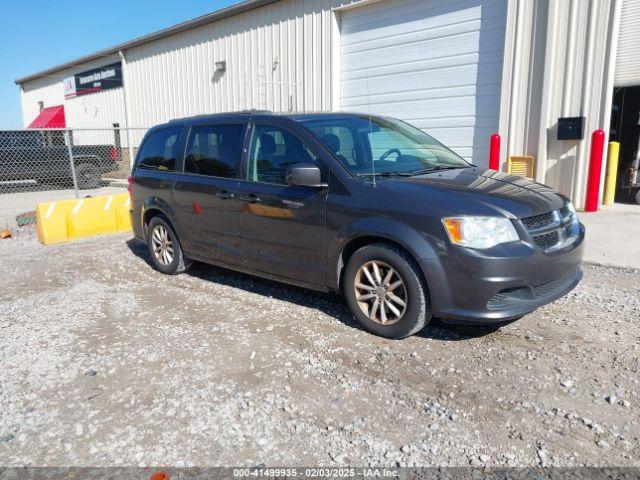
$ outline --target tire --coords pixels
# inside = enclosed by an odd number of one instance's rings
[[[102,180],[100,171],[96,165],[89,163],[82,163],[75,166],[76,180],[77,180],[78,188],[83,189],[94,189],[99,187]]]
[[[635,200],[636,204],[640,205],[640,189],[636,192],[635,196]]]
[[[168,221],[164,218],[160,216],[155,216],[149,221],[147,240],[147,244],[153,267],[164,274],[173,275],[182,273],[187,270],[190,264],[184,257],[179,240],[174,230]]]
[[[381,242],[364,246],[356,251],[348,261],[343,278],[342,288],[345,299],[355,318],[367,330],[384,338],[399,339],[413,335],[422,329],[431,318],[431,311],[428,298],[428,291],[422,275],[415,261],[405,252],[392,244]],[[395,288],[377,287],[371,290],[370,286],[380,284]],[[371,279],[366,275],[365,269],[370,273]],[[377,298],[378,309],[374,307]],[[384,309],[378,308],[382,302]]]

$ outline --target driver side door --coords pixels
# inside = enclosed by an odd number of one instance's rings
[[[239,203],[239,230],[241,247],[245,264],[248,269],[324,286],[326,265],[325,252],[325,231],[326,205],[328,189],[286,185],[285,174],[287,166],[299,162],[315,163],[324,169],[317,155],[308,148],[300,137],[283,125],[264,123],[252,124],[244,174],[238,185],[236,198]],[[323,175],[327,177],[326,168]]]

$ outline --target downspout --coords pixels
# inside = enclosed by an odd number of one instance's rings
[[[561,117],[567,117],[572,115],[572,101],[574,93],[573,88],[575,67],[576,47],[577,23],[577,0],[570,0],[568,24],[566,46],[565,45],[566,55],[564,60],[565,64],[563,91],[563,98],[561,110]]]
[[[553,102],[555,97],[555,85],[554,80],[557,75],[558,61],[558,50],[557,46],[559,37],[558,7],[560,7],[556,1],[547,3],[545,36],[544,65],[544,70],[542,80],[541,103],[539,120],[540,126],[538,138],[538,159],[536,169],[536,181],[545,184],[548,170],[549,144],[549,127],[551,123]]]
[[[584,56],[582,83],[582,97],[580,107],[580,115],[586,117],[585,126],[586,131],[585,140],[582,141],[576,156],[578,159],[574,175],[571,196],[575,203],[583,207],[585,202],[585,190],[587,183],[587,175],[589,159],[591,133],[596,129],[603,128],[599,123],[599,118],[594,118],[591,91],[594,72],[594,63],[593,56],[597,53],[594,51],[595,47],[596,24],[598,19],[597,4],[595,0],[590,0],[588,8],[586,39],[586,45]]]
[[[518,100],[521,90],[520,88],[522,76],[521,69],[521,55],[517,54],[522,46],[524,33],[523,22],[524,22],[523,1],[518,1],[516,6],[515,21],[515,29],[513,49],[513,61],[511,73],[511,84],[508,129],[507,152],[507,157],[517,150],[516,146],[517,142],[517,116],[519,109]]]
[[[609,138],[609,129],[611,118],[615,70],[619,32],[621,20],[622,0],[614,0],[609,12],[609,34],[607,40],[609,47],[609,54],[604,77],[605,84],[604,85],[605,90],[600,107],[601,128],[605,129],[607,145]],[[601,187],[602,192],[604,187],[605,175],[601,175],[602,178]],[[603,163],[603,169],[606,169],[606,164],[609,160],[606,157],[607,162]]]
[[[123,95],[124,109],[126,125],[126,134],[128,149],[130,165],[132,168],[134,160],[133,151],[131,142],[130,125],[129,110],[128,106],[127,87],[128,79],[126,59],[124,54],[122,50],[118,52],[120,57],[122,65],[123,89]]]
[[[23,128],[27,128],[28,127],[27,120],[26,122],[27,116],[25,110],[25,102],[23,85],[19,84],[20,101],[21,105],[21,112],[22,118]]]

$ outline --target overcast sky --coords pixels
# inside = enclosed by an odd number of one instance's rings
[[[0,128],[22,128],[22,122],[18,86],[14,84],[15,79],[169,26],[236,3],[242,0],[110,0],[106,1],[48,0],[1,0],[0,12]]]

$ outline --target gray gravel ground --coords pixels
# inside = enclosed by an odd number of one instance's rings
[[[0,466],[73,466],[363,465],[640,466],[640,325],[640,271],[585,265],[585,280],[572,294],[500,330],[431,324],[418,335],[400,342],[377,338],[357,328],[340,299],[201,265],[182,276],[165,276],[148,267],[145,248],[120,235],[46,247],[39,245],[32,231],[20,231],[13,239],[0,241]]]

